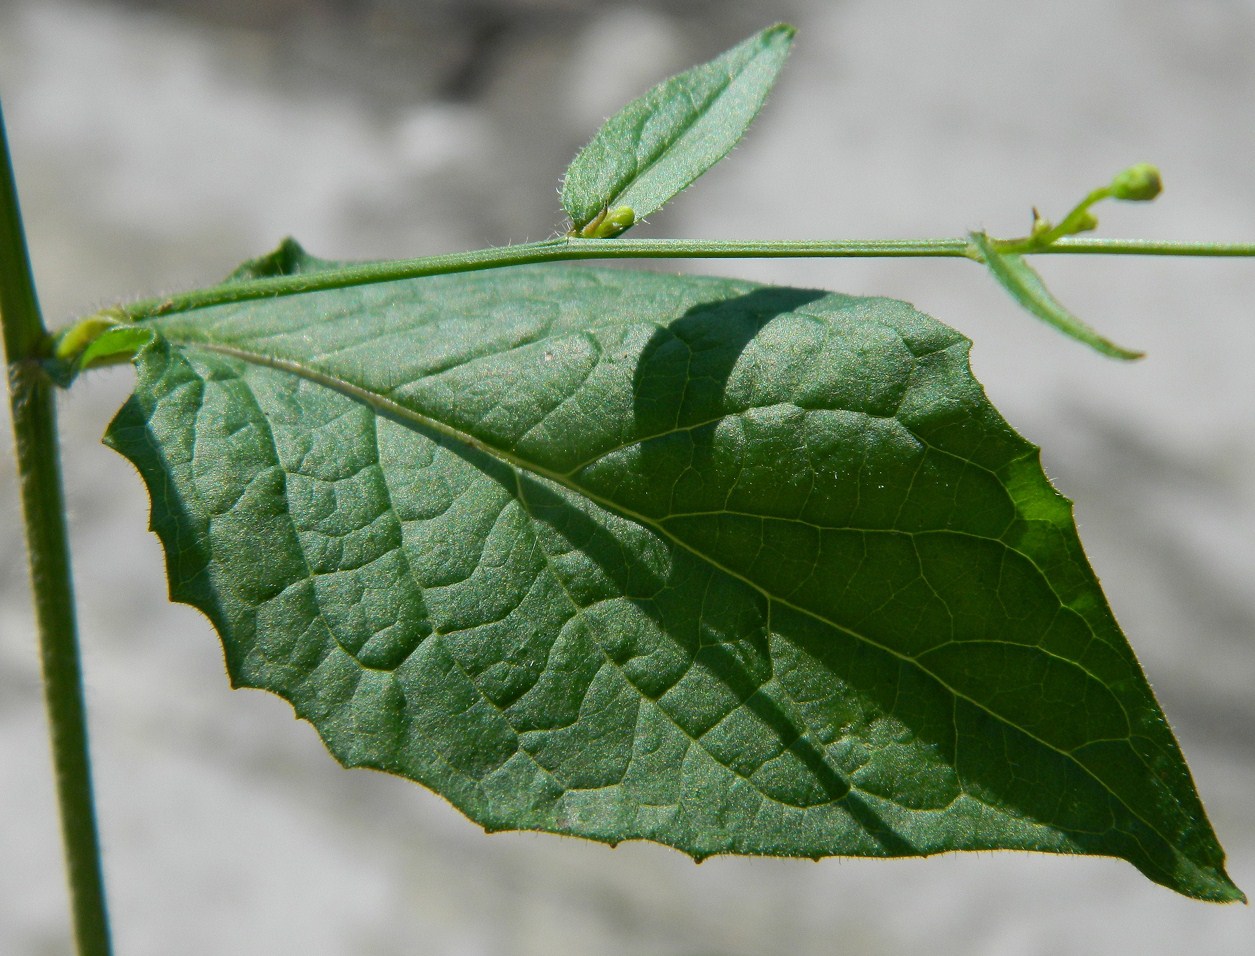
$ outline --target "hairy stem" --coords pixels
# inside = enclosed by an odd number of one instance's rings
[[[42,660],[45,695],[77,947],[80,956],[100,956],[111,951],[92,789],[88,744],[58,449],[53,386],[38,364],[46,345],[47,335],[39,311],[20,214],[3,119],[0,112],[0,308],[32,584]]]
[[[968,239],[811,242],[778,241],[766,242],[558,238],[530,243],[423,258],[365,263],[340,269],[261,279],[188,292],[161,299],[144,300],[121,308],[126,316],[136,320],[216,305],[387,281],[543,262],[597,259],[643,258],[744,258],[858,256],[968,256]]]
[[[562,237],[538,242],[440,256],[366,263],[334,270],[268,278],[211,287],[156,299],[142,300],[116,310],[118,317],[137,320],[224,304],[381,282],[533,263],[570,260],[664,258],[827,258],[850,257],[955,257],[981,260],[968,237],[906,240],[772,241],[595,239]],[[1255,256],[1255,244],[1224,244],[1065,237],[1044,248],[1031,250],[1036,254],[1095,254],[1205,256]]]

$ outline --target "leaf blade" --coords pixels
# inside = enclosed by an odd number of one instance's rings
[[[994,412],[966,366],[967,340],[904,304],[717,280],[540,268],[399,283],[152,320],[159,337],[141,356],[138,392],[110,430],[110,441],[137,464],[154,497],[154,524],[167,548],[174,597],[203,608],[221,632],[233,681],[285,695],[345,764],[384,768],[432,786],[489,829],[545,829],[607,841],[650,838],[700,857],[715,853],[906,855],[998,846],[1124,856],[1158,882],[1207,899],[1237,898],[1175,742],[1083,556],[1067,503],[1048,484],[1031,447]]]
[[[711,61],[667,79],[611,117],[572,162],[565,173],[561,195],[563,209],[572,221],[574,231],[579,231],[607,210],[631,208],[635,222],[653,213],[731,151],[756,116],[786,59],[795,30],[784,23],[764,29]]]
[[[1039,274],[1027,263],[1022,255],[1000,251],[986,234],[977,232],[970,235],[992,277],[1027,311],[1068,336],[1109,357],[1125,360],[1134,360],[1144,357],[1144,352],[1125,348],[1106,338],[1074,315],[1059,302],[1045,285]]]

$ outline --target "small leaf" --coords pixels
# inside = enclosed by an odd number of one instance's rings
[[[49,356],[42,361],[44,370],[54,382],[68,389],[81,373],[89,367],[130,361],[154,333],[149,329],[132,325],[122,313],[114,309],[107,309],[82,319],[54,335]]]
[[[564,178],[561,201],[576,234],[608,210],[630,209],[636,222],[655,212],[722,158],[738,142],[762,106],[788,54],[795,31],[790,25],[778,24],[764,30],[711,61],[667,79],[611,117],[571,163]]]
[[[1144,352],[1124,348],[1101,335],[1067,310],[1050,292],[1037,272],[1018,254],[999,251],[987,234],[976,232],[971,237],[991,275],[1025,309],[1065,334],[1110,357],[1128,360],[1143,358]]]
[[[220,633],[232,682],[285,696],[346,766],[369,766],[423,782],[488,829],[544,830],[604,841],[654,839],[700,858],[713,854],[905,856],[994,848],[1119,856],[1177,892],[1210,900],[1240,900],[1172,733],[1081,549],[1068,503],[1047,482],[1036,450],[1000,418],[969,371],[966,339],[904,303],[708,278],[540,266],[425,278],[198,310],[145,321],[155,338],[137,357],[137,391],[111,425],[106,440],[136,464],[152,495],[152,524],[165,546],[172,597],[204,610]]]
[[[153,337],[152,330],[142,326],[127,325],[114,325],[91,342],[79,355],[78,364],[81,369],[115,362],[124,357],[129,360]]]

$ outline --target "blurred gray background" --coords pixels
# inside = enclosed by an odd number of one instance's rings
[[[941,236],[981,227],[1002,235],[1024,232],[1032,203],[1055,216],[1118,169],[1144,159],[1163,167],[1167,191],[1154,206],[1103,207],[1104,235],[1255,241],[1255,3],[1250,0],[1061,0],[1041,5],[992,0],[796,0],[622,4],[551,0],[147,0],[0,0],[0,81],[43,306],[53,325],[121,299],[208,283],[291,232],[316,254],[336,258],[413,256],[545,237],[562,224],[555,189],[566,162],[605,116],[666,74],[711,56],[767,23],[786,18],[801,28],[795,54],[771,103],[743,147],[637,235],[759,238]],[[92,374],[60,402],[96,779],[119,954],[664,954],[1242,954],[1255,952],[1253,911],[1191,902],[1147,882],[1124,862],[994,853],[897,862],[712,859],[700,867],[657,845],[606,847],[541,835],[485,835],[437,797],[397,778],[340,769],[277,697],[228,690],[217,640],[199,613],[166,603],[162,561],[138,476],[97,440],[132,381],[127,368]],[[1076,505],[1088,551],[1175,727],[1239,884],[1255,892],[1255,421],[1254,261],[1053,258],[1038,263],[1062,299],[1119,342],[1149,350],[1145,362],[1123,366],[1093,355],[1019,313],[976,267],[959,261],[720,262],[658,265],[905,298],[975,338],[974,365],[998,407],[1044,451],[1047,470]],[[6,419],[0,482],[0,953],[67,953],[66,901]]]

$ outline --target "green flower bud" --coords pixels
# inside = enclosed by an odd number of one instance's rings
[[[605,211],[584,228],[581,234],[588,238],[612,238],[619,235],[634,224],[636,219],[634,210],[626,205]]]
[[[620,231],[625,230],[634,224],[636,220],[635,213],[631,207],[626,206],[622,206],[608,212],[606,222],[614,226]]]
[[[1112,198],[1131,201],[1148,201],[1153,199],[1163,190],[1159,170],[1149,163],[1141,163],[1130,167],[1115,176],[1110,185]]]
[[[1070,234],[1074,234],[1091,231],[1097,228],[1098,224],[1098,219],[1092,212],[1085,210],[1081,215],[1077,216],[1075,220],[1071,223],[1071,229]]]

